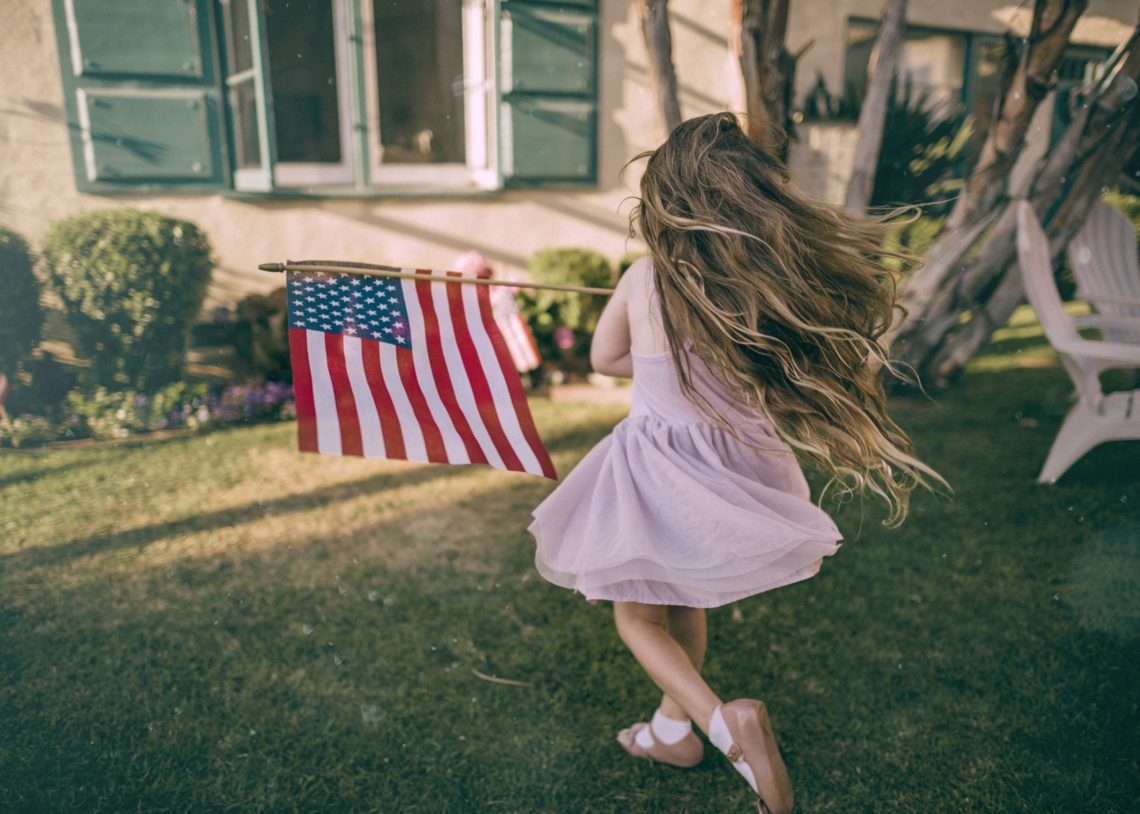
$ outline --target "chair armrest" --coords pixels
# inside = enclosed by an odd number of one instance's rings
[[[1094,304],[1103,305],[1119,305],[1135,307],[1140,307],[1140,299],[1124,297],[1083,296],[1078,293],[1078,298]]]
[[[1132,344],[1117,342],[1091,340],[1077,337],[1077,339],[1063,341],[1054,345],[1055,350],[1060,354],[1067,355],[1074,358],[1100,362],[1105,369],[1115,368],[1126,369],[1140,369],[1140,343]]]
[[[1133,330],[1140,331],[1140,316],[1134,317],[1130,316],[1116,315],[1093,314],[1073,317],[1072,322],[1076,328],[1106,328],[1124,330]]]

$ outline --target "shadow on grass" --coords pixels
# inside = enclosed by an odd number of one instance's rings
[[[407,466],[348,482],[340,483],[287,496],[262,498],[241,505],[106,534],[97,534],[57,544],[29,547],[0,555],[0,570],[12,570],[61,563],[84,556],[121,549],[139,549],[176,535],[192,534],[254,522],[269,516],[309,511],[395,486],[414,487],[434,480],[455,478],[467,475],[471,467],[439,464],[425,464],[416,466]],[[544,439],[552,453],[561,453],[595,443],[613,426],[608,422],[593,422],[550,434]],[[518,473],[502,473],[501,477],[534,477]],[[156,443],[164,444],[187,439],[170,439]],[[23,475],[19,481],[37,478],[32,475]],[[90,464],[70,464],[69,471],[74,467]]]
[[[4,460],[5,465],[16,464],[17,470],[0,476],[0,490],[10,486],[23,485],[65,471],[69,473],[92,466],[93,462],[79,463],[72,462],[53,466],[36,466],[20,470],[17,465],[24,462],[20,459],[10,460]],[[36,456],[35,460],[42,460],[42,457],[50,455],[46,450],[42,456]]]

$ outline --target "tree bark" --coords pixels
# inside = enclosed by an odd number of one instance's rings
[[[681,115],[677,87],[677,81],[672,58],[672,43],[669,23],[668,0],[639,0],[642,22],[642,29],[647,49],[650,76],[660,118],[667,137],[681,121]]]
[[[1125,55],[1103,81],[1083,96],[1081,106],[1060,142],[1043,160],[1027,195],[1045,226],[1055,260],[1084,223],[1106,184],[1111,183],[1140,147],[1140,101],[1136,100],[1140,73],[1140,26],[1126,45]],[[1016,263],[1016,232],[1013,201],[1007,201],[997,222],[962,275],[957,286],[937,302],[931,313],[942,316],[955,315],[971,308],[971,321],[953,335],[927,338],[932,352],[922,371],[934,387],[944,387],[959,376],[968,361],[1023,300],[1023,289]]]
[[[902,45],[908,0],[888,0],[878,36],[868,66],[868,89],[862,104],[858,121],[853,173],[847,186],[846,207],[855,210],[863,211],[870,201],[880,152],[892,78],[895,74]]]
[[[998,204],[1002,195],[1006,192],[1010,173],[1025,144],[1025,136],[1034,113],[1053,85],[1053,77],[1077,21],[1088,5],[1088,0],[1035,0],[1029,36],[1019,65],[1002,100],[998,114],[993,120],[975,167],[966,181],[963,194],[952,211],[948,221],[949,226],[961,225],[977,211],[988,211]]]
[[[770,137],[765,123],[770,122],[785,134],[791,131],[791,115],[795,62],[795,57],[787,50],[785,42],[788,16],[788,0],[733,0],[734,46],[737,54],[743,80],[745,107],[745,130],[752,137],[762,141]],[[773,145],[783,161],[787,159],[788,139]]]
[[[907,314],[891,330],[886,337],[902,360],[917,367],[921,366],[926,348],[911,348],[912,341],[928,320],[932,300],[947,281],[962,271],[960,261],[973,243],[963,241],[962,237],[976,231],[979,221],[993,221],[1008,189],[1010,173],[1025,144],[1025,136],[1034,113],[1048,90],[1054,73],[1077,20],[1086,7],[1088,0],[1035,0],[1033,20],[1019,63],[990,126],[978,159],[970,173],[942,232],[926,253],[927,264],[913,273],[900,293],[899,302]]]

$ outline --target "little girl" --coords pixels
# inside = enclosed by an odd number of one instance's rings
[[[910,490],[940,476],[913,456],[910,441],[886,413],[881,370],[896,371],[877,339],[888,328],[895,303],[889,273],[878,264],[886,218],[863,217],[805,198],[790,185],[785,168],[767,145],[745,136],[732,113],[718,113],[682,122],[663,145],[649,154],[634,218],[650,250],[622,276],[597,326],[591,349],[591,365],[602,374],[634,377],[632,410],[533,512],[537,570],[550,582],[582,592],[589,601],[612,600],[618,634],[664,696],[651,721],[622,729],[617,738],[628,753],[685,768],[701,762],[704,745],[692,731],[693,721],[748,782],[763,813],[782,814],[792,809],[792,789],[763,703],[749,698],[723,703],[700,675],[707,637],[705,610],[811,577],[843,539],[831,518],[813,503],[793,448],[817,462],[846,495],[870,492],[886,500],[889,526],[906,517]]]

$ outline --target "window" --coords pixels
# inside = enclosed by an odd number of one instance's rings
[[[490,34],[486,4],[478,0],[376,0],[365,9],[372,14],[366,25],[371,35],[365,46],[366,61],[371,68],[364,73],[368,119],[370,174],[376,184],[392,189],[423,183],[444,187],[493,187],[498,185],[496,155],[487,149],[495,136],[494,63],[489,54]]]
[[[927,103],[940,119],[959,111],[962,99],[968,38],[966,34],[907,27],[900,56],[899,75],[908,78],[915,88],[928,92]],[[845,74],[846,91],[860,104],[866,93],[867,71],[879,26],[877,22],[850,20],[848,28]]]
[[[904,36],[902,63],[905,73],[917,87],[930,89],[930,105],[944,117],[962,111],[973,115],[975,122],[975,132],[987,132],[992,118],[1003,71],[1015,70],[1019,56],[1019,40],[994,35],[907,27]],[[1056,141],[1069,118],[1066,101],[1073,88],[1098,78],[1103,72],[1110,49],[1069,44],[1065,50],[1057,71],[1057,102],[1054,109],[1051,143]],[[849,23],[845,73],[848,94],[854,97],[853,109],[857,110],[865,93],[867,81],[866,71],[879,27],[875,21],[851,19]]]
[[[53,0],[79,188],[96,193],[182,186],[187,189],[231,188],[247,193],[372,194],[594,183],[596,170],[597,0],[359,0]]]

